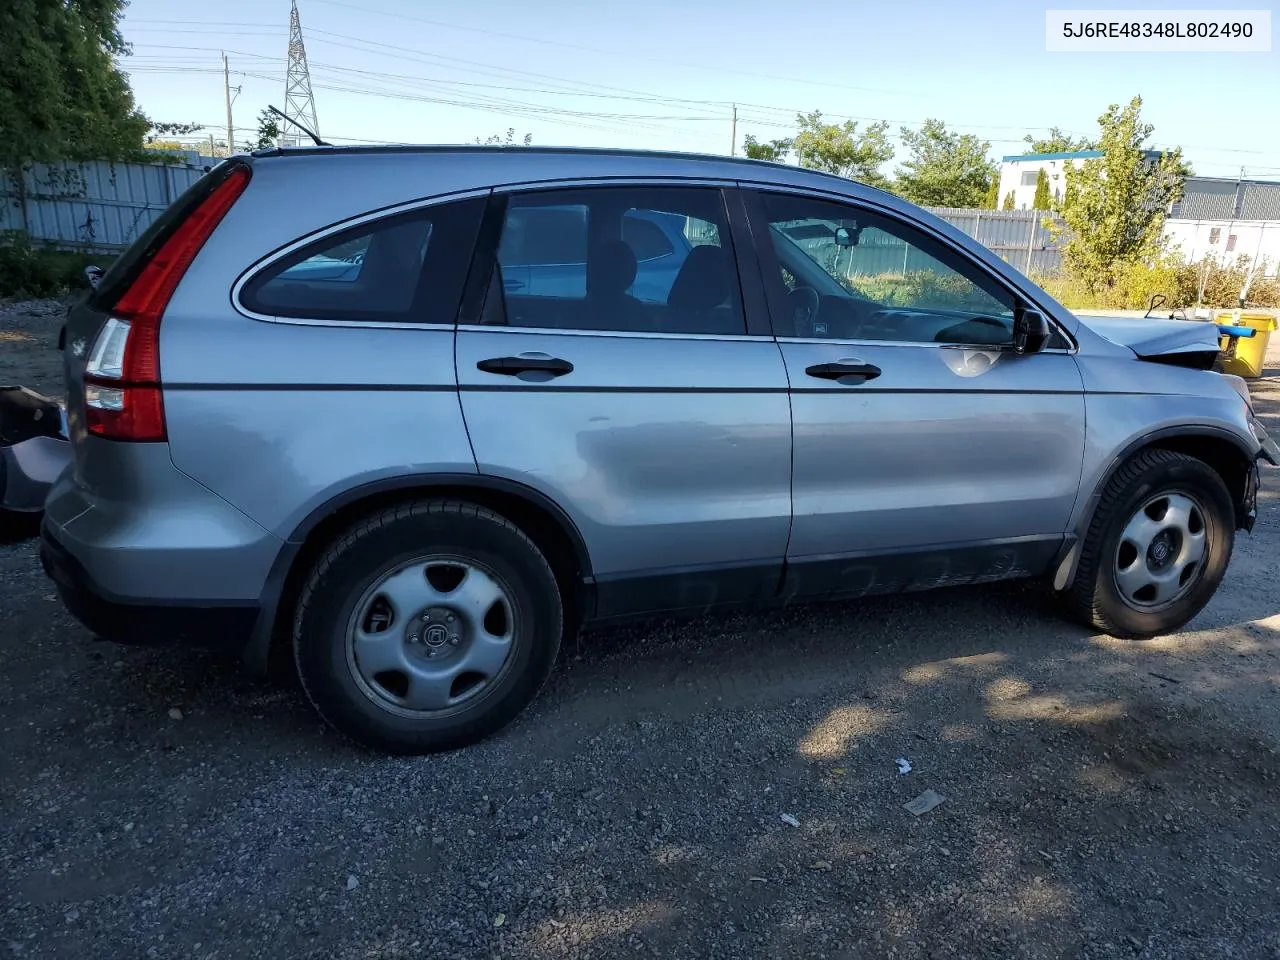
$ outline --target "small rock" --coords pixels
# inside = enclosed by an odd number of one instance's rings
[[[504,925],[506,918],[504,913],[498,913],[494,920],[494,928],[502,927]]]
[[[134,822],[127,822],[123,828],[126,833],[131,832],[134,828]]]
[[[811,864],[811,869],[821,871],[830,871],[832,868],[832,864],[828,861],[820,860]]]
[[[65,914],[65,919],[67,923],[73,923],[79,919],[80,915],[79,911],[73,908]]]
[[[784,813],[779,816],[781,821],[793,827],[797,828],[801,825],[796,817],[788,813]]]
[[[173,721],[179,721],[183,719],[183,713],[178,707],[169,708],[168,715]]]
[[[349,874],[346,883],[346,888],[349,892],[355,890],[359,885],[359,879],[353,874]]]

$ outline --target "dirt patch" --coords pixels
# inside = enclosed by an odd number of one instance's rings
[[[60,399],[65,395],[61,354],[57,349],[58,335],[66,315],[70,300],[37,300],[0,303],[0,385],[25,386],[44,394]]]

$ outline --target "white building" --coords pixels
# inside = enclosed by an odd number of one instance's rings
[[[1060,199],[1066,185],[1065,169],[1069,166],[1079,167],[1086,159],[1103,157],[1102,151],[1091,150],[1055,153],[1036,153],[1004,156],[1001,162],[998,207],[1003,210],[1008,193],[1013,192],[1015,209],[1032,209],[1039,173],[1043,169],[1047,175],[1050,197]],[[1159,157],[1159,151],[1147,151],[1147,156],[1154,159]]]
[[[1225,266],[1245,257],[1249,262],[1262,261],[1262,274],[1271,278],[1280,272],[1280,182],[1191,176],[1185,180],[1182,199],[1172,205],[1163,232],[1171,250],[1179,250],[1186,261],[1195,263],[1208,256]],[[1005,197],[1012,191],[1015,209],[1032,209],[1039,171],[1046,171],[1051,196],[1060,197],[1066,184],[1065,168],[1082,164],[1086,159],[1103,156],[1100,151],[1079,151],[1067,153],[1028,154],[1005,156],[1001,163],[999,207],[1003,208]],[[1159,151],[1147,151],[1149,159],[1159,158]]]
[[[1188,177],[1184,185],[1184,195],[1171,209],[1165,228],[1165,235],[1171,246],[1179,248],[1187,261],[1194,262],[1209,256],[1222,265],[1234,264],[1241,256],[1250,262],[1263,261],[1262,272],[1266,277],[1276,276],[1280,267],[1280,182],[1226,178]]]

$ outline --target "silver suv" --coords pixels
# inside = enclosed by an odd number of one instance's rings
[[[1026,577],[1046,577],[1078,620],[1122,637],[1176,630],[1205,605],[1224,576],[1236,530],[1253,526],[1260,456],[1275,464],[1280,453],[1254,418],[1244,381],[1212,371],[1218,344],[1211,323],[1078,319],[992,253],[923,210],[849,180],[779,165],[682,155],[536,149],[318,147],[261,152],[222,163],[168,209],[67,318],[66,365],[73,461],[49,493],[42,558],[70,610],[97,634],[120,642],[197,641],[235,647],[260,668],[290,650],[308,697],[333,726],[386,751],[417,752],[459,746],[499,730],[530,702],[552,668],[563,636],[586,623],[748,604],[779,604]]]

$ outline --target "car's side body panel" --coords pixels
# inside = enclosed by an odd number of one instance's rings
[[[183,277],[164,314],[159,346],[168,442],[130,447],[89,438],[77,413],[85,353],[106,316],[84,305],[73,310],[67,327],[70,433],[77,455],[47,504],[51,538],[89,565],[114,595],[209,604],[261,597],[321,506],[442,477],[488,478],[533,490],[560,511],[581,539],[607,616],[742,600],[849,593],[867,573],[897,589],[1041,571],[1051,545],[1079,535],[1117,457],[1149,436],[1197,430],[1232,438],[1248,458],[1258,451],[1240,398],[1218,374],[1138,362],[1129,348],[1097,334],[1001,258],[947,223],[895,197],[850,181],[782,165],[668,155],[541,149],[323,150],[267,151],[249,160],[253,179]],[[485,327],[469,322],[373,322],[274,316],[247,308],[240,295],[246,282],[290,251],[352,224],[434,204],[482,200],[494,192],[591,181],[707,184],[797,191],[860,204],[926,232],[1047,316],[1068,341],[1062,351],[1024,358],[1005,354],[976,377],[959,349],[774,337],[755,252],[765,238],[734,231],[749,332],[742,337],[627,335]],[[550,383],[515,383],[476,368],[481,360],[528,352],[566,357],[575,371]],[[849,355],[877,364],[884,375],[862,387],[807,383],[807,366]],[[660,288],[688,255],[669,226],[657,221],[674,246],[636,274]],[[303,282],[352,281],[362,263],[322,258],[297,276]],[[835,580],[782,579],[784,557],[795,567],[836,560]],[[551,269],[539,282],[568,283]]]

